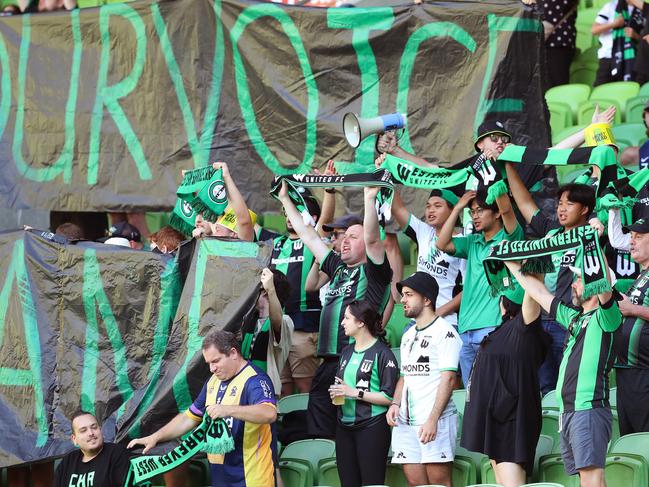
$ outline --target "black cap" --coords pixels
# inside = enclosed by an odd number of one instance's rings
[[[502,122],[494,120],[485,120],[480,126],[478,130],[478,134],[476,139],[474,142],[474,147],[476,151],[479,151],[477,144],[481,139],[491,134],[496,133],[506,135],[512,138],[511,134],[506,130],[504,125]]]
[[[432,301],[434,310],[438,294],[439,288],[437,281],[429,274],[425,272],[418,271],[401,281],[397,283],[397,290],[402,293],[402,287],[408,287]]]
[[[345,215],[337,218],[332,222],[328,224],[324,224],[322,227],[325,232],[331,232],[335,229],[346,229],[354,225],[363,225],[363,220],[360,216],[351,214],[349,215]]]
[[[141,242],[141,235],[139,231],[136,227],[132,225],[127,222],[119,222],[114,225],[110,227],[108,232],[108,236],[97,241],[102,242],[110,238],[117,237],[125,238],[128,240],[137,242]]]
[[[649,220],[648,220],[644,218],[641,218],[637,220],[632,224],[627,226],[626,227],[627,230],[632,231],[639,233],[649,233]]]

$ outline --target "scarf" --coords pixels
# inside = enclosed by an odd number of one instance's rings
[[[623,27],[614,29],[612,33],[613,37],[611,55],[612,61],[611,74],[614,80],[629,81],[633,80],[633,71],[635,59],[635,46],[636,42],[631,38],[626,36],[624,31],[626,27],[630,27],[640,33],[644,22],[641,11],[634,7],[630,15],[628,8],[627,0],[618,0],[616,8],[616,13],[622,15],[624,22]]]
[[[197,453],[201,451],[213,454],[225,454],[235,449],[234,440],[229,428],[223,419],[213,420],[206,414],[200,425],[195,429],[175,448],[166,454],[155,456],[143,456],[132,459],[130,467],[125,483],[125,487],[137,484],[169,471],[190,460]]]
[[[406,186],[424,189],[441,189],[454,187],[460,185],[465,185],[468,178],[473,175],[478,179],[479,188],[485,188],[487,192],[487,204],[492,204],[497,197],[507,192],[507,187],[502,178],[501,173],[484,154],[480,154],[470,159],[467,166],[460,169],[428,168],[416,165],[408,161],[389,155],[385,159],[381,167],[390,172],[395,180]]]
[[[288,185],[288,195],[302,216],[305,224],[314,226],[315,223],[308,211],[302,195],[298,189],[300,186],[307,187],[356,187],[377,186],[381,188],[377,196],[376,207],[381,229],[391,217],[391,206],[394,190],[391,174],[386,170],[380,169],[372,173],[366,173],[342,175],[312,175],[298,174],[287,176],[276,176],[273,181],[270,192],[271,196],[278,199],[282,181],[286,181]],[[385,235],[382,229],[381,236]]]
[[[584,289],[583,297],[586,299],[594,295],[611,290],[605,272],[607,265],[602,252],[599,246],[596,232],[589,227],[581,226],[566,232],[559,233],[536,240],[510,241],[504,240],[499,245],[492,248],[490,256],[483,262],[488,282],[494,295],[500,294],[503,290],[513,287],[514,281],[503,261],[518,261],[526,259],[533,259],[523,265],[522,272],[527,273],[549,272],[553,270],[546,265],[552,263],[546,259],[542,259],[542,266],[534,259],[569,250],[577,249],[576,263],[580,266]]]
[[[607,187],[607,192],[598,202],[597,209],[606,210],[619,208],[624,209],[633,207],[636,202],[636,197],[640,191],[649,184],[649,168],[645,168],[628,176],[626,174],[622,177],[610,182]]]
[[[172,227],[184,235],[187,236],[191,235],[194,228],[195,228],[195,224],[197,213],[190,203],[180,198],[178,198],[175,206],[172,212],[169,223]]]
[[[213,223],[217,221],[218,217],[223,214],[228,203],[226,191],[221,169],[216,170],[210,165],[201,168],[185,172],[181,183],[176,192],[177,196],[190,204],[197,213],[201,213],[203,218]]]

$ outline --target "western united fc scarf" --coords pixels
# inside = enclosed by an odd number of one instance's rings
[[[611,67],[611,74],[614,80],[629,81],[633,80],[633,71],[635,60],[635,46],[636,42],[625,34],[625,28],[629,27],[639,33],[644,25],[644,20],[641,10],[634,7],[630,14],[626,0],[618,0],[616,8],[616,13],[622,16],[624,20],[624,25],[620,28],[614,29],[612,33],[613,41],[612,39],[611,56],[612,60]]]
[[[491,255],[483,261],[487,279],[492,289],[492,294],[496,295],[513,285],[513,279],[503,261],[520,261],[532,258],[532,262],[528,262],[523,265],[522,271],[526,273],[535,272],[550,272],[549,268],[537,268],[534,259],[569,250],[577,249],[577,255],[576,262],[580,267],[584,288],[584,298],[611,290],[605,271],[607,265],[599,245],[596,232],[589,227],[581,226],[566,232],[559,233],[537,240],[509,241],[505,240],[491,249]]]
[[[190,203],[180,198],[178,198],[175,206],[172,212],[169,223],[174,228],[186,236],[190,236],[195,226],[195,224],[197,213]]]
[[[465,184],[468,178],[473,175],[478,179],[479,187],[486,188],[487,194],[487,204],[492,204],[497,197],[507,192],[507,187],[497,167],[482,153],[470,160],[468,166],[460,169],[429,168],[423,167],[393,156],[387,155],[381,167],[389,171],[395,180],[406,186],[425,189],[443,189]]]
[[[598,209],[605,210],[619,208],[632,208],[636,202],[636,197],[640,191],[644,189],[649,183],[649,168],[645,168],[628,176],[624,175],[624,177],[618,178],[608,184],[607,193],[598,202]]]
[[[132,459],[129,471],[125,483],[125,487],[138,484],[175,468],[188,461],[197,453],[202,451],[213,454],[225,454],[235,449],[234,440],[229,428],[223,419],[213,420],[206,414],[200,425],[195,429],[175,448],[166,454],[157,456],[143,456]]]
[[[312,175],[298,174],[286,176],[276,176],[272,184],[270,193],[274,198],[278,198],[282,181],[286,181],[288,185],[288,195],[302,215],[305,224],[314,224],[298,187],[356,187],[377,186],[381,188],[377,196],[377,212],[382,228],[391,216],[391,206],[394,189],[391,174],[387,170],[381,169],[371,173],[366,173],[342,175]]]
[[[203,218],[213,223],[217,221],[217,218],[223,214],[228,203],[225,185],[222,174],[222,169],[215,170],[211,165],[194,170],[186,171],[182,181],[176,192],[177,196],[190,204],[197,213],[201,213]]]

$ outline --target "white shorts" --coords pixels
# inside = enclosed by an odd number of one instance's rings
[[[424,445],[419,439],[418,434],[421,426],[413,426],[400,424],[392,429],[392,463],[399,464],[411,464],[444,463],[453,461],[456,447],[456,439],[458,423],[458,414],[453,414],[439,420],[435,440]]]

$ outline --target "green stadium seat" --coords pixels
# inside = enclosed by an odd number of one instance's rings
[[[452,391],[452,398],[454,402],[459,413],[463,415],[465,407],[466,399],[466,389],[457,389]]]
[[[609,388],[614,387],[616,387],[616,369],[614,368],[610,371],[609,375],[608,380],[609,378]]]
[[[616,441],[612,443],[610,450],[611,455],[612,454],[626,453],[643,455],[649,466],[649,432],[643,432],[641,433],[634,433],[619,437]]]
[[[597,67],[598,66],[594,66],[586,64],[583,65],[579,64],[572,64],[570,68],[570,77],[569,79],[571,84],[575,83],[592,85],[596,79]]]
[[[391,350],[397,359],[399,370],[401,365],[400,347],[392,347]]]
[[[559,410],[559,405],[557,401],[556,392],[557,391],[553,390],[544,395],[542,399],[541,405],[542,409],[549,410]]]
[[[610,0],[593,0],[592,5],[593,8],[597,8],[599,12],[599,10],[607,3],[609,3]]]
[[[621,81],[619,82],[612,82],[603,84],[593,88],[590,97],[591,100],[598,99],[613,100],[617,101],[623,111],[626,105],[627,100],[636,96],[639,94],[640,86],[637,82],[627,81]]]
[[[397,232],[397,238],[404,265],[408,265],[412,263],[411,260],[410,243],[413,241],[402,232]]]
[[[617,145],[638,146],[647,138],[646,131],[647,130],[643,123],[626,123],[612,126],[612,131],[617,143],[618,142],[623,142],[623,144],[619,144]]]
[[[586,8],[584,9],[579,9],[577,13],[576,26],[577,32],[576,47],[582,51],[598,45],[598,38],[592,34],[591,29],[599,10],[598,8]]]
[[[537,483],[531,483],[522,485],[521,487],[563,487],[562,485],[557,483],[551,482],[541,482]]]
[[[540,459],[539,470],[539,480],[542,482],[552,482],[557,483],[565,487],[580,487],[579,476],[569,476],[565,471],[561,456],[556,454],[552,454],[543,457]]]
[[[336,462],[335,457],[333,461],[329,460],[323,463],[322,461],[319,465],[318,474],[318,480],[321,484],[326,485],[332,487],[340,487],[341,485]]]
[[[300,394],[294,394],[287,396],[281,397],[278,402],[278,408],[279,414],[286,414],[293,411],[302,410],[306,410],[308,406],[309,393],[302,393]]]
[[[400,344],[404,329],[411,319],[404,316],[403,305],[399,303],[395,303],[393,311],[388,322],[385,327],[386,333],[388,333],[390,338],[388,343],[393,347],[398,347]]]
[[[405,265],[404,268],[403,274],[404,278],[409,276],[416,272],[417,272],[416,258],[414,264]]]
[[[476,481],[483,482],[488,482],[483,478],[481,478],[481,474],[482,462],[485,460],[489,461],[489,458],[485,455],[483,453],[470,451],[460,446],[459,441],[456,447],[455,456],[463,459],[470,460],[476,470]]]
[[[481,463],[480,472],[480,477],[482,482],[490,482],[495,483],[496,481],[495,472],[489,458],[485,456]]]
[[[329,458],[335,456],[335,442],[327,439],[311,439],[307,440],[299,440],[286,445],[280,457],[280,460],[290,460],[305,461],[309,463],[311,468],[312,476],[317,482],[317,478],[319,462],[324,458]]]
[[[452,485],[457,486],[476,484],[477,472],[473,464],[470,459],[467,459],[455,457],[453,464],[452,477]]]
[[[502,487],[502,485],[501,484],[491,483],[482,483],[480,484],[473,484],[466,487]]]
[[[570,84],[555,86],[546,91],[545,98],[547,103],[553,102],[557,102],[569,105],[571,112],[571,123],[567,126],[572,126],[577,120],[577,111],[580,103],[588,100],[591,90],[591,86],[584,84],[577,83],[573,84]]]
[[[409,265],[414,265],[416,266],[418,258],[418,247],[416,243],[411,240],[409,245],[409,249],[410,255]],[[404,277],[406,277],[405,273],[405,269],[404,272]]]
[[[280,473],[284,486],[285,487],[311,487],[313,484],[313,477],[312,472],[308,465],[290,460],[280,460],[279,465]]]
[[[550,114],[550,122],[551,132],[554,133],[559,132],[572,125],[572,113],[570,105],[565,103],[552,101],[553,102],[547,102],[548,109]]]
[[[145,215],[145,221],[150,232],[151,233],[155,233],[163,227],[169,224],[169,213],[165,212],[147,212]]]
[[[627,100],[625,110],[625,122],[630,123],[643,123],[643,116],[644,108],[646,104],[649,99],[649,95],[639,95],[634,97]]]
[[[542,434],[540,434],[535,453],[535,457],[533,469],[533,478],[539,478],[539,466],[540,458],[553,453],[554,445],[554,437]]]
[[[406,480],[405,475],[403,472],[403,466],[400,464],[396,464],[390,463],[386,465],[385,485],[392,487],[408,487],[408,484]]]
[[[614,117],[614,121],[616,124],[620,124],[622,120],[622,115],[620,103],[617,99],[593,98],[591,94],[591,98],[587,101],[579,105],[577,118],[579,124],[587,125],[591,123],[592,117],[595,110],[595,106],[598,104],[601,112],[607,109],[613,104],[616,108],[616,112]]]
[[[617,409],[617,387],[611,387],[609,390],[609,399],[610,407],[613,409]]]
[[[630,454],[612,454],[607,456],[605,468],[605,476],[607,487],[647,487],[649,475],[649,466],[643,456]]]
[[[542,427],[541,434],[549,436],[553,439],[553,453],[558,453],[560,450],[560,444],[559,421],[559,410],[542,410]]]
[[[263,214],[263,227],[268,230],[274,231],[278,233],[282,234],[286,232],[286,218],[282,215],[278,213],[273,213],[269,212]]]

